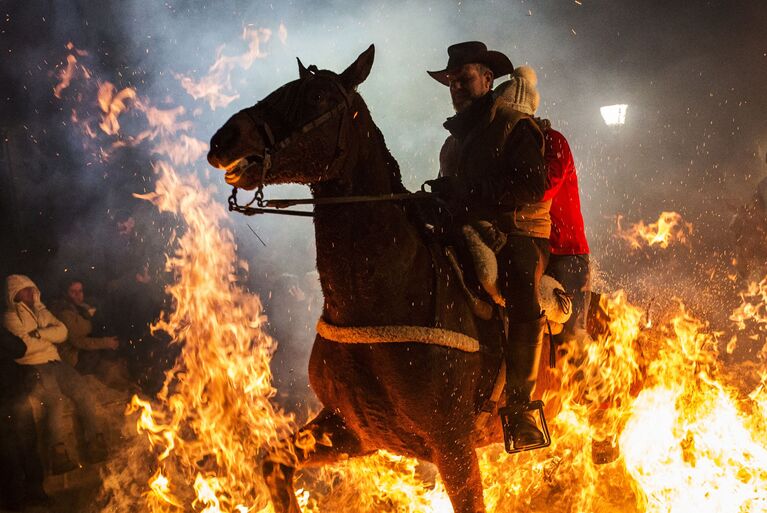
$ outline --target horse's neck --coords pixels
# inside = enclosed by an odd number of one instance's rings
[[[391,202],[373,202],[330,206],[316,206],[315,211],[315,224],[317,251],[317,265],[325,297],[325,316],[328,321],[342,325],[360,325],[393,323],[420,315],[409,303],[403,308],[405,298],[421,294],[424,280],[429,281],[424,256],[425,248],[401,205]],[[382,137],[371,121],[370,131],[355,139],[360,146],[344,178],[314,188],[315,197],[389,194],[403,191],[395,161],[389,153]]]

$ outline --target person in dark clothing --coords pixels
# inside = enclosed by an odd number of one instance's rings
[[[43,468],[37,450],[36,429],[31,407],[28,400],[23,367],[13,360],[23,357],[26,351],[25,343],[0,326],[0,508],[12,511],[22,511],[25,505],[48,502],[48,497],[43,488]]]
[[[158,318],[164,301],[164,251],[158,245],[158,239],[138,217],[127,211],[118,211],[103,241],[103,266],[105,287],[100,291],[106,299],[105,308],[105,320],[111,331],[109,335],[116,335],[121,342],[115,354],[126,361],[132,380],[150,394],[159,390],[164,380],[164,371],[170,367],[175,359],[176,349],[169,347],[162,336],[152,336],[149,325]]]
[[[501,84],[496,90],[492,89],[494,79],[515,72],[509,58],[500,52],[490,51],[481,42],[465,42],[448,47],[449,62],[444,70],[429,73],[435,80],[449,87],[456,114],[443,124],[450,133],[440,152],[440,177],[430,182],[432,191],[446,199],[462,225],[490,221],[507,239],[497,254],[500,290],[505,300],[509,325],[508,336],[504,346],[507,371],[507,407],[501,411],[507,450],[527,450],[546,446],[547,442],[532,413],[531,398],[537,376],[546,320],[539,303],[539,283],[548,260],[550,228],[549,203],[541,200],[546,188],[547,169],[544,159],[544,140],[542,132],[530,115],[515,109],[513,89]]]

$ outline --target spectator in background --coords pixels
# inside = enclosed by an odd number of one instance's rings
[[[28,393],[24,381],[23,368],[13,360],[24,357],[27,347],[23,341],[0,326],[0,509],[12,511],[22,511],[25,506],[47,502],[48,498],[43,488],[43,469],[37,450],[36,428],[30,403],[27,399]]]
[[[109,326],[123,343],[118,351],[127,361],[133,380],[141,385],[147,393],[154,393],[162,384],[165,372],[174,362],[176,348],[169,348],[165,341],[150,334],[149,325],[159,316],[164,298],[164,258],[162,248],[158,246],[160,235],[143,233],[144,226],[139,224],[131,212],[119,209],[115,214],[111,233],[104,238],[104,262],[101,267],[104,271],[105,293],[108,300],[106,320]]]
[[[85,433],[85,439],[88,450],[88,458],[92,463],[106,458],[106,447],[99,419],[95,407],[97,399],[92,393],[88,382],[69,365],[61,361],[56,345],[63,343],[67,338],[67,327],[51,313],[40,300],[40,292],[32,280],[22,275],[11,275],[6,279],[7,307],[4,317],[4,327],[14,335],[22,339],[26,347],[24,355],[14,361],[25,367],[30,386],[36,386],[35,393],[46,409],[49,438],[52,446],[51,465],[54,474],[67,472],[77,467],[68,454],[65,442],[64,403],[62,394],[70,398],[73,402]]]
[[[67,328],[68,334],[66,342],[58,346],[59,353],[63,361],[74,367],[82,374],[95,374],[102,381],[117,388],[125,388],[127,384],[127,376],[120,376],[119,363],[114,357],[114,352],[120,346],[116,336],[107,336],[97,337],[93,336],[96,308],[85,302],[85,292],[83,282],[75,277],[64,281],[64,296],[55,302],[51,309],[54,315],[63,322]]]

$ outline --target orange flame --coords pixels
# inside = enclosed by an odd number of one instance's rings
[[[125,88],[117,93],[114,84],[108,82],[104,82],[99,85],[98,98],[99,105],[103,113],[102,117],[102,121],[99,125],[103,132],[109,135],[116,135],[120,129],[120,125],[118,121],[118,116],[127,109],[126,101],[131,100],[135,100],[136,96],[135,90],[131,88]]]
[[[216,61],[209,69],[207,75],[197,80],[181,74],[176,75],[185,91],[195,99],[202,99],[207,102],[212,110],[227,106],[233,101],[239,98],[239,94],[233,91],[231,80],[231,73],[235,68],[249,69],[255,60],[267,56],[261,49],[261,44],[267,42],[271,36],[271,31],[267,29],[256,29],[246,26],[243,30],[242,39],[248,42],[248,48],[246,52],[240,55],[232,56],[223,55],[224,46],[218,47]],[[287,37],[287,30],[281,30],[280,34]]]
[[[692,233],[693,227],[691,223],[684,222],[681,215],[676,212],[662,212],[657,222],[647,225],[642,221],[633,225],[629,228],[624,230],[621,226],[622,216],[618,216],[616,236],[628,242],[633,249],[639,249],[644,245],[651,246],[658,245],[665,250],[672,242],[681,243],[686,243],[688,236]]]

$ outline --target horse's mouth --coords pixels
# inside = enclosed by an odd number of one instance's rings
[[[221,168],[225,171],[225,181],[229,184],[238,187],[249,189],[255,187],[257,178],[261,174],[257,170],[257,166],[262,163],[258,157],[242,157]]]
[[[238,182],[243,176],[248,165],[247,160],[245,157],[237,159],[228,165],[227,165],[222,168],[225,172],[225,178],[226,182],[233,185]]]
[[[227,173],[231,172],[241,164],[245,158],[243,157],[244,158],[239,158],[227,165],[222,167],[223,170]]]

